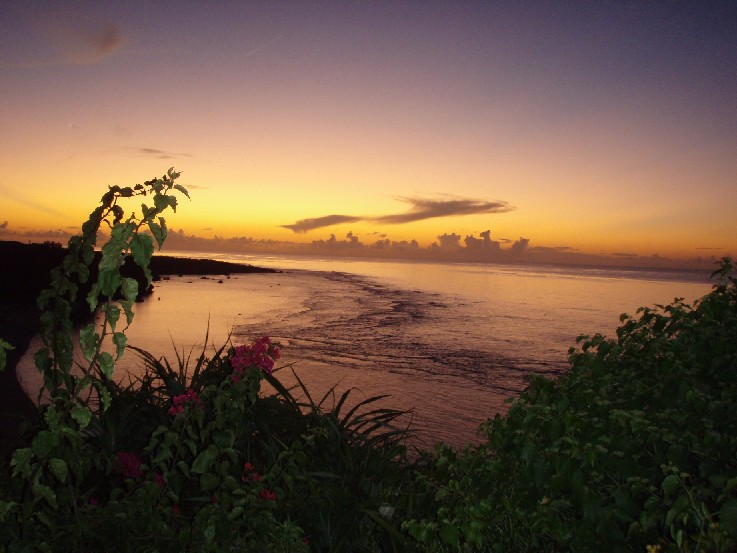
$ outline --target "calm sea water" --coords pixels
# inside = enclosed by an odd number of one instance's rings
[[[476,440],[476,429],[482,421],[506,410],[506,400],[520,393],[528,374],[558,375],[567,369],[567,352],[580,334],[614,334],[621,313],[635,314],[637,307],[671,303],[677,296],[691,302],[711,290],[706,273],[473,264],[437,264],[376,261],[340,261],[309,258],[234,256],[187,253],[189,257],[208,257],[280,269],[280,273],[240,275],[224,278],[173,277],[157,284],[152,298],[136,306],[136,317],[128,333],[130,342],[172,359],[175,346],[180,353],[203,347],[209,327],[209,344],[219,346],[230,336],[234,343],[248,342],[258,335],[269,335],[284,345],[283,369],[278,373],[287,383],[294,383],[293,369],[317,401],[334,386],[338,394],[350,388],[354,402],[381,394],[390,394],[380,405],[412,410],[411,422],[416,444],[426,447],[440,439],[458,446]],[[136,373],[135,357],[128,353],[121,369]]]

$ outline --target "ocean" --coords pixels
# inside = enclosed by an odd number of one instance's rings
[[[373,260],[336,260],[301,257],[231,255],[186,252],[185,257],[205,257],[277,269],[278,273],[250,274],[201,278],[174,276],[156,283],[153,295],[135,307],[135,318],[128,332],[129,343],[175,360],[175,351],[196,356],[204,346],[219,347],[229,339],[237,345],[266,334],[284,346],[277,374],[285,383],[294,384],[293,370],[305,384],[316,402],[333,388],[337,396],[349,388],[353,403],[387,393],[379,406],[410,410],[406,420],[412,433],[411,444],[426,448],[441,440],[456,446],[479,441],[476,430],[482,422],[506,411],[508,401],[524,389],[527,375],[538,374],[553,377],[566,372],[568,351],[579,335],[614,335],[621,313],[635,314],[637,307],[671,303],[677,296],[691,303],[711,289],[705,272],[548,266],[418,263]],[[39,387],[31,359],[34,343],[18,371],[29,391]],[[136,356],[129,351],[115,370],[137,373]],[[332,405],[329,393],[325,405]]]

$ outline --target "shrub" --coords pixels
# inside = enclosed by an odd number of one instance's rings
[[[406,529],[425,550],[435,550],[437,542],[451,550],[461,545],[474,550],[523,551],[683,551],[733,551],[737,545],[737,419],[729,415],[737,403],[737,289],[730,259],[723,259],[713,291],[691,307],[678,298],[672,305],[639,309],[639,319],[623,315],[616,339],[581,336],[579,348],[570,350],[571,371],[554,381],[535,377],[504,418],[499,416],[482,426],[487,442],[459,453],[442,446],[418,463],[413,496],[408,499]]]

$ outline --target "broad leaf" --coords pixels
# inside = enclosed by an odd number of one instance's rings
[[[74,406],[71,411],[71,415],[74,420],[79,424],[81,429],[84,429],[90,422],[92,417],[92,413],[90,409],[86,407],[80,406]]]
[[[127,343],[127,337],[124,333],[120,332],[115,332],[113,335],[112,340],[116,347],[116,359],[121,358],[124,354]]]

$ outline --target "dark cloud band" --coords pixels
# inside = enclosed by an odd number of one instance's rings
[[[376,217],[369,219],[375,222],[387,224],[402,224],[427,219],[441,217],[488,213],[504,213],[513,209],[507,202],[499,201],[490,202],[486,201],[469,199],[435,200],[430,200],[418,198],[405,198],[399,198],[399,200],[412,205],[412,209],[406,213]]]
[[[489,213],[504,213],[515,209],[505,201],[488,201],[469,199],[431,200],[427,199],[403,197],[398,199],[413,206],[408,212],[374,217],[339,215],[334,215],[300,220],[292,224],[282,226],[298,233],[302,233],[319,228],[345,223],[364,221],[369,221],[382,224],[403,224],[428,219],[442,217]]]
[[[194,157],[191,153],[181,153],[169,152],[158,149],[150,148],[137,148],[138,153],[140,154],[154,157],[158,159],[174,159],[184,157]]]
[[[317,218],[312,218],[300,220],[290,225],[282,225],[283,228],[287,228],[297,233],[304,233],[310,230],[345,223],[356,222],[364,219],[359,217],[340,215],[330,215]]]

